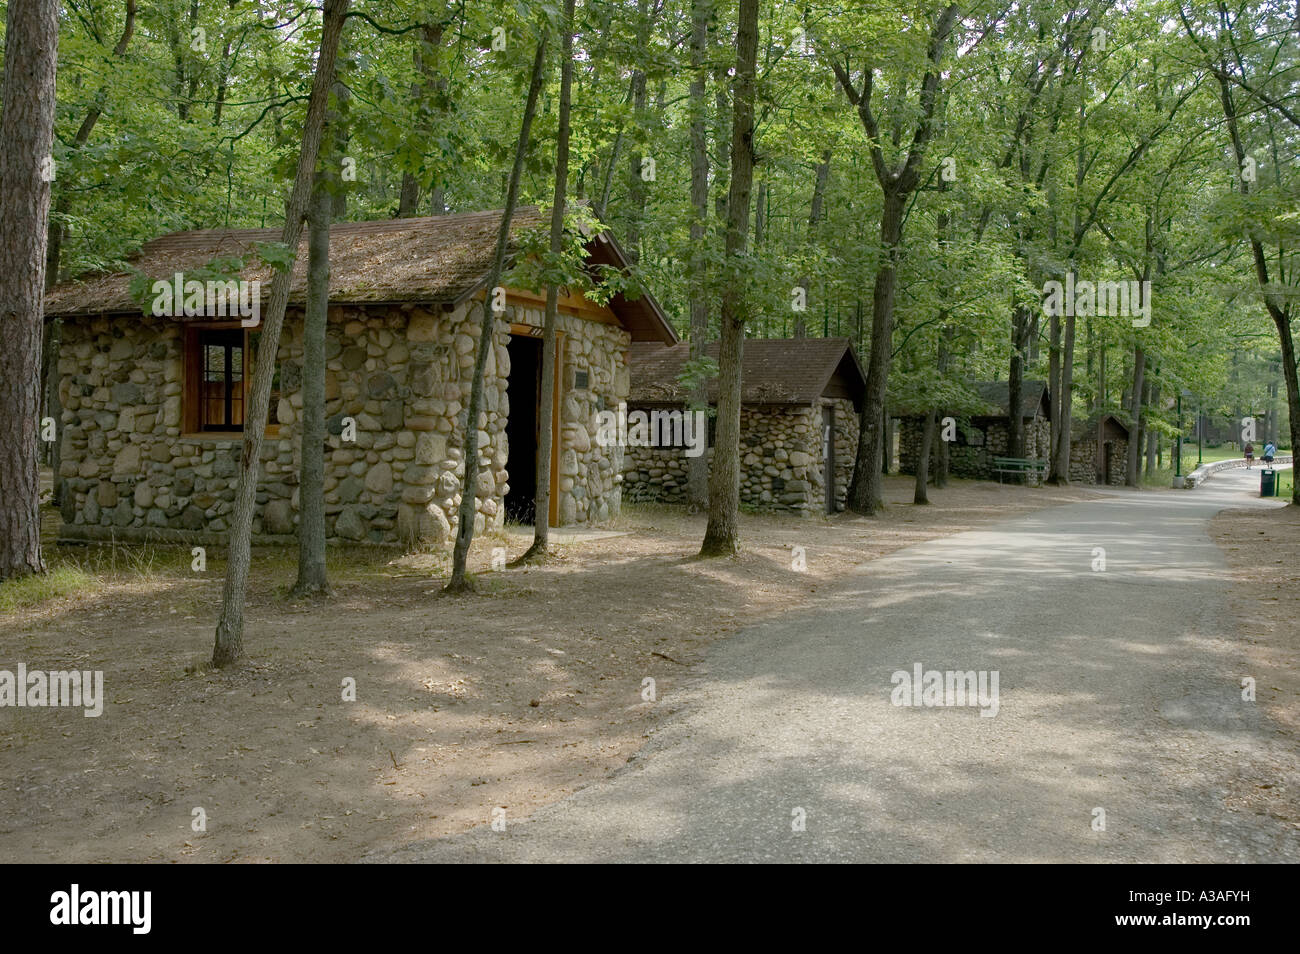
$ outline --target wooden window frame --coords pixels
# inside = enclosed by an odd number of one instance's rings
[[[220,322],[186,322],[182,337],[183,382],[182,391],[182,437],[205,440],[231,440],[242,439],[245,430],[202,430],[202,414],[203,350],[199,345],[200,333],[206,331],[243,330],[241,383],[242,387],[242,406],[246,421],[249,404],[251,368],[251,333],[258,329],[245,327],[240,321]],[[263,435],[269,438],[279,437],[280,425],[276,423],[267,425]]]

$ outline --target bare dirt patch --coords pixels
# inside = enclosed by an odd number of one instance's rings
[[[1233,575],[1230,604],[1239,622],[1238,635],[1253,666],[1251,674],[1256,680],[1257,701],[1281,732],[1300,738],[1300,513],[1300,509],[1290,504],[1284,508],[1263,510],[1251,509],[1225,511],[1216,516],[1210,527],[1211,536],[1223,551]],[[1265,812],[1300,825],[1295,797],[1276,785],[1247,785],[1234,792],[1230,800],[1237,809]]]
[[[295,576],[292,552],[256,550],[246,625],[247,664],[227,672],[207,669],[224,565],[214,553],[203,575],[189,572],[189,550],[97,552],[94,589],[0,615],[0,669],[103,669],[107,702],[99,719],[71,709],[0,708],[0,858],[26,861],[354,861],[368,851],[455,832],[488,822],[497,807],[514,821],[621,766],[672,708],[674,692],[711,642],[760,619],[800,608],[862,564],[899,548],[1022,513],[1091,497],[1085,490],[1026,488],[960,481],[932,493],[930,507],[912,507],[910,478],[887,479],[887,514],[877,518],[746,515],[742,522],[744,553],[732,559],[696,561],[705,518],[670,507],[628,508],[618,526],[626,535],[561,546],[550,564],[488,573],[491,547],[505,545],[514,558],[532,538],[518,531],[475,543],[479,595],[437,598],[447,566],[439,557],[356,550],[331,552],[332,599],[297,603],[284,597]],[[807,550],[807,572],[791,571],[794,546]],[[656,679],[657,702],[642,701],[644,678]],[[355,679],[356,702],[341,701],[345,679]],[[196,808],[206,815],[207,832],[191,830]],[[51,557],[84,561],[76,551]]]

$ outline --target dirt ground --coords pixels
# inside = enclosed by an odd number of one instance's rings
[[[1272,718],[1294,734],[1300,735],[1300,507],[1288,506],[1282,509],[1224,511],[1211,522],[1211,536],[1224,552],[1233,573],[1231,604],[1240,622],[1241,637],[1256,668],[1257,699]]]
[[[80,709],[0,708],[0,861],[349,862],[367,852],[485,824],[500,807],[512,822],[608,773],[629,759],[674,705],[674,691],[712,642],[762,618],[797,609],[862,564],[898,548],[1032,510],[1092,496],[1081,489],[1036,489],[961,481],[931,493],[930,507],[911,506],[911,478],[887,479],[887,512],[879,518],[746,515],[742,522],[743,555],[716,561],[695,560],[705,518],[670,507],[628,508],[615,529],[625,534],[561,546],[548,566],[488,571],[490,548],[506,544],[513,559],[531,539],[518,531],[475,543],[480,594],[453,599],[437,596],[447,566],[440,557],[345,549],[331,553],[332,599],[297,603],[284,596],[295,575],[292,551],[255,550],[245,632],[246,665],[226,672],[207,668],[225,565],[213,553],[203,574],[190,572],[188,549],[162,554],[121,548],[98,558],[94,589],[0,615],[0,668],[104,670],[106,704],[100,718],[85,718]],[[1295,525],[1291,525],[1290,596],[1274,583],[1279,634],[1295,611]],[[796,546],[806,550],[806,571],[791,569]],[[656,702],[642,700],[645,678],[655,679]],[[355,679],[356,701],[343,701],[343,683]],[[1261,685],[1293,685],[1261,671]],[[207,831],[193,830],[198,808]]]

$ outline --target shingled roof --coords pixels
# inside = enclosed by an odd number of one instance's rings
[[[742,403],[764,405],[813,405],[823,396],[846,397],[859,405],[865,386],[865,375],[848,338],[799,338],[795,339],[751,339],[744,342],[742,368]],[[629,350],[630,382],[629,405],[682,404],[687,398],[687,390],[677,381],[689,356],[689,344],[683,343],[671,347],[637,343]],[[707,385],[708,400],[714,404],[717,399],[717,381],[713,378]],[[706,346],[705,355],[717,361],[718,345],[714,342]],[[830,386],[837,380],[844,384],[845,394],[827,392],[841,390]]]
[[[462,214],[334,224],[330,233],[330,300],[334,303],[381,303],[418,302],[454,307],[482,290],[491,267],[502,212],[497,210]],[[147,242],[128,264],[151,278],[169,280],[174,273],[197,270],[219,258],[242,258],[249,264],[239,273],[242,280],[262,282],[263,303],[269,299],[272,269],[258,258],[254,244],[280,241],[280,228],[260,229],[209,229],[172,233]],[[140,304],[130,296],[131,272],[92,273],[58,285],[46,295],[46,316],[140,314]],[[673,343],[679,340],[657,302],[647,293],[632,302],[617,294],[609,304],[637,340]],[[589,264],[627,267],[627,259],[608,231],[588,244]],[[293,273],[289,303],[301,306],[306,298],[307,235],[304,231]],[[517,208],[511,226],[512,236],[542,223],[543,217],[535,206]]]
[[[1021,418],[1033,418],[1037,413],[1048,418],[1051,406],[1047,403],[1047,389],[1046,382],[1039,380],[1023,380],[1021,391]],[[996,416],[1009,417],[1009,383],[1005,380],[991,382],[976,382],[973,386],[980,399],[996,409]]]

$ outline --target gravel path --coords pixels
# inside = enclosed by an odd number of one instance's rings
[[[1039,511],[984,530],[936,540],[869,563],[863,573],[827,594],[822,607],[741,633],[716,648],[698,677],[671,702],[684,705],[626,769],[520,821],[414,845],[370,860],[438,861],[1300,862],[1300,830],[1243,801],[1257,785],[1299,791],[1297,744],[1241,696],[1241,679],[1250,674],[1226,607],[1225,563],[1206,533],[1206,520],[1224,506],[1276,505],[1257,500],[1257,472],[1224,473],[1194,492],[1108,492],[1104,499]],[[918,665],[924,670],[997,672],[996,715],[971,705],[891,705],[892,675]]]

